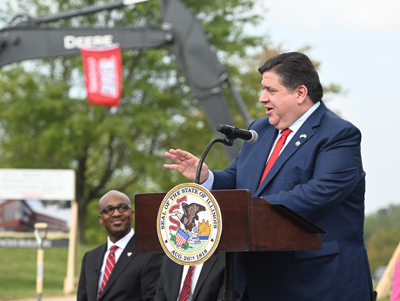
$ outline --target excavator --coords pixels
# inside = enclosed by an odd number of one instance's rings
[[[216,127],[220,124],[235,125],[223,86],[225,83],[247,127],[252,122],[245,105],[228,73],[227,68],[220,62],[215,53],[211,49],[201,24],[180,0],[159,0],[162,14],[162,24],[146,24],[142,27],[134,28],[121,27],[115,28],[91,28],[42,26],[42,24],[49,23],[62,19],[91,14],[101,11],[121,8],[127,6],[133,7],[149,0],[118,0],[106,4],[90,6],[53,15],[34,17],[28,16],[22,21],[14,25],[10,24],[0,30],[0,67],[19,61],[53,57],[80,55],[80,47],[87,46],[105,46],[118,43],[122,49],[154,49],[167,45],[176,58],[177,64],[205,114],[209,123],[217,135]],[[231,160],[239,152],[241,145],[239,141],[234,141],[232,146],[224,146],[228,156]]]

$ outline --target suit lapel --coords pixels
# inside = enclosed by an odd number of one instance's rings
[[[214,255],[210,257],[207,261],[204,262],[202,269],[197,282],[196,285],[192,298],[192,300],[196,300],[196,298],[203,284],[207,278],[217,258],[215,254]]]
[[[172,272],[170,276],[173,280],[170,290],[171,288],[171,300],[177,300],[179,296],[181,281],[182,280],[183,266],[176,263],[171,260],[171,263],[177,267],[175,268],[171,268],[170,271]],[[169,258],[166,260],[170,260]],[[165,288],[163,289],[167,289],[169,288]]]
[[[313,112],[296,133],[285,147],[274,164],[261,185],[256,191],[254,195],[258,196],[262,191],[274,177],[289,158],[294,155],[295,152],[308,142],[307,141],[316,133],[313,128],[319,125],[322,117],[325,113],[327,109],[322,100],[320,105],[315,112]]]
[[[114,284],[116,280],[129,264],[130,262],[137,254],[135,250],[135,236],[133,236],[125,248],[122,252],[116,264],[104,289],[102,296],[104,296],[112,285]]]
[[[107,250],[107,243],[103,244],[99,250],[100,251],[96,253],[94,259],[93,257],[93,262],[96,266],[94,273],[92,277],[96,278],[97,282],[90,282],[94,284],[90,287],[88,289],[91,293],[91,295],[96,296],[96,300],[97,299],[98,289],[99,289],[98,284],[100,279],[99,278],[101,275],[101,269],[103,264],[104,256]]]

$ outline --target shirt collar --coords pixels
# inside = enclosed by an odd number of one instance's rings
[[[292,131],[292,133],[296,133],[300,128],[303,124],[308,118],[320,105],[320,101],[319,101],[316,103],[306,112],[297,120],[289,127]],[[282,130],[280,130],[279,134],[281,134]]]
[[[131,230],[131,231],[122,238],[115,243],[115,245],[116,245],[123,250],[126,246],[130,240],[133,236],[134,235],[134,231],[132,227]],[[111,248],[114,244],[110,239],[108,236],[107,249],[108,250],[112,249]]]

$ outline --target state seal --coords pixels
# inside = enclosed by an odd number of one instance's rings
[[[157,232],[160,243],[164,251],[169,258],[179,264],[184,265],[194,265],[199,264],[205,261],[213,254],[219,243],[222,230],[222,219],[220,209],[218,204],[209,190],[197,184],[191,183],[177,185],[167,193],[160,206],[157,218]]]

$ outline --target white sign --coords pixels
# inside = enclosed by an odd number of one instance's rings
[[[0,169],[0,199],[26,199],[35,198],[33,199],[60,201],[71,200],[71,201],[75,199],[75,174],[74,170],[62,169]]]

